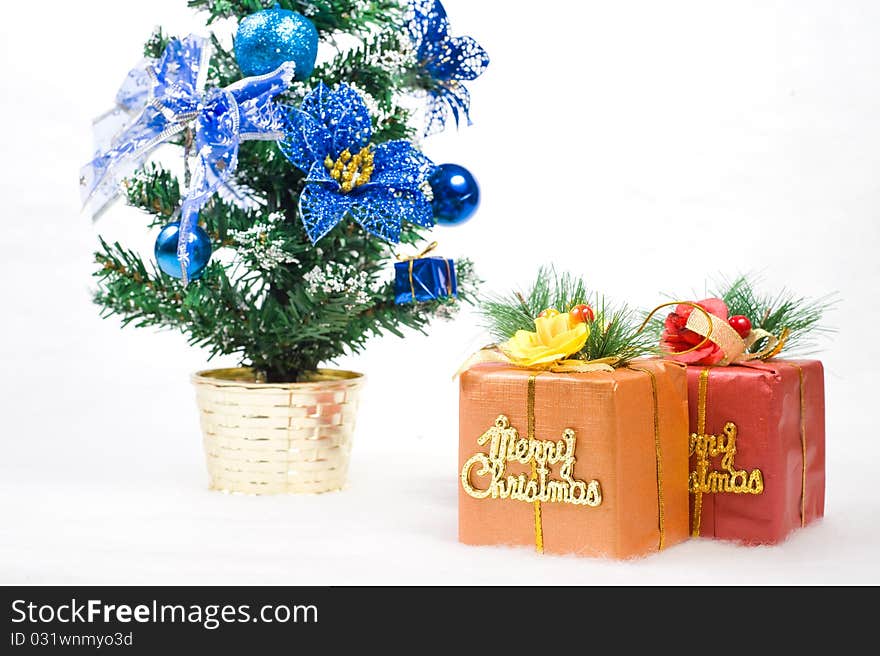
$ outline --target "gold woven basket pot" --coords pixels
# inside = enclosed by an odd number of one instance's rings
[[[346,482],[359,396],[365,379],[362,374],[340,370],[320,369],[310,374],[305,382],[287,383],[258,383],[253,370],[245,368],[205,370],[195,373],[192,378],[196,391],[211,489],[250,494],[320,493],[342,489]]]

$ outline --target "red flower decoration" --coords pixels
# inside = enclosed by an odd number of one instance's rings
[[[661,339],[661,348],[677,361],[689,364],[711,365],[720,362],[724,357],[724,353],[721,348],[711,341],[707,341],[700,348],[688,353],[676,354],[694,347],[703,342],[705,338],[697,333],[685,328],[686,324],[691,313],[698,310],[689,305],[680,304],[666,318]],[[728,308],[722,300],[717,298],[710,298],[694,303],[709,313],[718,317],[726,322],[728,318]]]

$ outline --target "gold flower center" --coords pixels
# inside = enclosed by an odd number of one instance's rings
[[[370,181],[374,168],[374,152],[369,144],[354,155],[347,149],[343,151],[335,161],[328,155],[323,163],[333,179],[339,182],[343,193],[347,193],[360,186]]]

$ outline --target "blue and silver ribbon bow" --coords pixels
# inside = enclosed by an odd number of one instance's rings
[[[129,73],[117,96],[117,108],[97,120],[95,127],[98,150],[94,159],[80,171],[80,185],[85,206],[95,218],[119,195],[121,181],[142,165],[152,151],[167,140],[189,128],[194,132],[195,149],[191,178],[180,209],[178,255],[185,285],[189,260],[189,236],[197,223],[198,213],[216,191],[232,183],[230,179],[236,168],[239,143],[249,140],[279,140],[287,131],[287,116],[282,106],[273,102],[273,97],[286,90],[293,79],[295,66],[293,62],[286,62],[270,73],[243,79],[227,87],[205,89],[211,52],[210,44],[201,37],[191,35],[184,39],[170,41],[160,59],[148,59]],[[110,139],[104,138],[108,129],[123,123]]]

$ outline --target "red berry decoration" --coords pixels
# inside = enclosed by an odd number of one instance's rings
[[[588,305],[584,304],[580,304],[575,306],[570,310],[570,314],[573,320],[577,322],[592,323],[595,319],[594,310]]]
[[[748,317],[741,315],[734,315],[729,318],[728,323],[743,339],[747,338],[752,329],[752,324]]]

